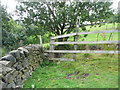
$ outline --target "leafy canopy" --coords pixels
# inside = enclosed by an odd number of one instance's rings
[[[95,23],[99,21],[99,22],[103,22],[112,15],[112,11],[110,7],[110,5],[113,3],[109,2],[73,2],[67,1],[69,2],[62,2],[61,1],[57,2],[23,2],[18,6],[17,7],[17,12],[25,26],[27,27],[31,36],[33,33],[30,33],[33,30],[34,34],[42,34],[49,32],[51,32],[55,34],[56,35],[66,34],[74,31],[74,29],[76,26],[76,22],[77,16],[80,16],[80,26],[83,27],[84,25],[83,23],[86,21],[92,23],[90,24]],[[35,28],[31,30],[31,27],[29,26],[37,27]],[[86,30],[86,28],[81,29],[84,30]]]
[[[1,11],[2,25],[2,47],[7,49],[10,50],[14,49],[20,46],[19,45],[20,40],[22,40],[26,39],[24,28],[20,25],[15,22],[12,18],[11,15],[7,13],[6,8],[4,6],[0,6],[1,7]]]

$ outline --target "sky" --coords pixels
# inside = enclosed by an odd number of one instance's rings
[[[18,3],[16,0],[0,0],[1,1],[1,5],[3,5],[7,6],[7,12],[12,14],[13,13],[14,13],[16,6]],[[117,10],[118,4],[118,3],[120,0],[111,0],[113,1],[113,5],[110,7],[112,8],[116,10]],[[24,0],[22,0],[22,1],[23,1]],[[104,1],[105,0],[103,0],[103,1]]]

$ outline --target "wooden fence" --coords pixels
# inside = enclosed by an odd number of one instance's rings
[[[64,35],[54,36],[56,37],[51,37],[50,46],[50,50],[46,50],[47,53],[50,53],[50,60],[59,60],[68,61],[72,61],[76,60],[76,53],[107,53],[111,54],[116,53],[116,54],[120,52],[120,51],[111,51],[97,50],[77,50],[77,44],[113,44],[111,43],[116,44],[120,43],[120,41],[116,40],[118,41],[77,41],[78,39],[78,35],[90,34],[101,33],[112,33],[109,35],[113,35],[111,34],[115,32],[120,32],[120,30],[102,30],[104,31],[99,31],[87,32],[73,33]],[[68,44],[73,44],[74,46],[74,50],[54,50],[54,45],[56,44],[58,45],[63,44],[61,45]],[[71,53],[72,54],[73,52],[74,56],[73,59],[58,58],[56,58],[54,57],[54,53]],[[64,42],[55,42],[55,39],[69,37],[71,36],[74,36],[74,41],[72,42],[66,42],[68,41]]]

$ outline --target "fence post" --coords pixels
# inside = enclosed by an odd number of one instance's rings
[[[76,36],[75,34],[74,38],[75,43],[78,39],[78,36],[76,32]],[[74,44],[74,50],[77,50],[77,44]],[[74,56],[73,58],[76,62],[76,53],[74,53]]]
[[[80,17],[78,15],[76,23],[76,35],[74,37],[74,41],[75,43],[78,39],[78,33],[80,22]],[[77,44],[74,44],[74,50],[77,50]],[[74,53],[73,59],[76,61],[76,53]]]
[[[51,38],[50,43],[50,51],[51,49],[50,57],[51,61],[53,57],[54,59],[54,53],[52,52],[54,49],[54,44],[51,43],[54,43],[54,39]]]
[[[40,47],[42,47],[42,38],[40,34]]]

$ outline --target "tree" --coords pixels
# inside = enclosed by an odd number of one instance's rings
[[[110,8],[111,2],[93,2],[95,3],[89,2],[64,2],[58,1],[60,2],[48,2],[50,3],[44,2],[22,2],[17,8],[17,13],[19,14],[20,18],[25,25],[30,30],[29,26],[34,25],[32,26],[37,26],[37,29],[35,29],[36,33],[33,34],[40,34],[42,31],[42,35],[44,33],[51,32],[55,34],[55,35],[59,35],[66,34],[73,32],[75,27],[76,27],[76,20],[77,16],[80,16],[80,22],[82,29],[82,30],[86,30],[86,29],[83,24],[83,22],[88,21],[86,22],[91,22],[91,24],[98,22],[98,21],[103,22],[107,18],[109,18],[112,13],[112,10]],[[59,41],[63,41],[61,38]],[[26,17],[23,15],[27,15]],[[66,29],[64,28],[69,27]],[[67,40],[66,38],[65,40]]]
[[[7,49],[10,50],[15,49],[20,46],[19,45],[20,40],[22,40],[26,39],[25,35],[26,35],[24,31],[24,28],[20,25],[19,25],[14,21],[10,15],[10,14],[7,13],[6,8],[3,7],[5,6],[0,6],[1,7],[1,11],[2,25],[2,47]]]

